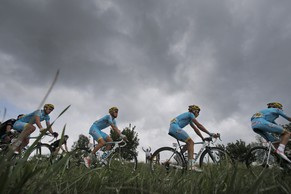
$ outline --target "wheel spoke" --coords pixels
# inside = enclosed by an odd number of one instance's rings
[[[186,162],[181,158],[180,154],[173,149],[174,148],[166,147],[162,147],[153,153],[153,155],[150,161],[150,164],[151,170],[154,174],[158,175],[162,178],[169,177],[177,173],[183,173],[186,168]]]
[[[120,169],[126,171],[135,171],[137,167],[137,159],[135,155],[132,151],[125,149],[118,150],[117,151],[110,156],[109,163],[109,167],[112,168]]]
[[[232,166],[233,164],[233,162],[231,158],[227,152],[223,149],[218,147],[209,147],[211,148],[207,148],[201,155],[200,160],[200,167],[206,168],[207,166],[220,165]]]

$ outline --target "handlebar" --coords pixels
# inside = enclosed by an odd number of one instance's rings
[[[214,142],[217,140],[217,138],[221,141],[222,141],[221,138],[221,137],[220,133],[216,133],[218,134],[214,134],[214,135],[203,139],[203,141]],[[215,140],[215,141],[213,141],[213,137]],[[215,136],[217,137],[214,137]]]
[[[45,132],[43,137],[41,139],[45,136],[48,136],[53,138],[47,142],[51,142],[50,143],[57,139],[58,133],[57,132],[53,132],[53,134],[48,133],[50,132]],[[36,139],[39,137],[37,136],[33,137],[29,137],[29,139]]]
[[[120,147],[125,147],[127,145],[127,141],[123,139],[121,139],[116,141],[110,142],[106,142],[106,144],[111,144],[118,145]]]

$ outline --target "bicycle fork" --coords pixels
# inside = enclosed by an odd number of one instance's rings
[[[171,161],[171,159],[173,159],[176,154],[180,152],[177,152],[177,147],[175,147],[175,150],[168,160],[161,164],[164,165],[167,170],[171,169],[169,168],[171,167],[175,169],[180,169],[182,170],[184,168],[182,163],[181,166],[179,163],[175,164],[174,165]]]

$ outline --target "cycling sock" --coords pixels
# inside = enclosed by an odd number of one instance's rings
[[[284,152],[285,148],[285,145],[284,144],[280,144],[278,148],[279,151]]]
[[[188,166],[194,166],[195,162],[195,160],[194,159],[190,159],[188,162]]]
[[[16,140],[13,146],[12,147],[14,151],[22,144],[22,141],[20,140]]]

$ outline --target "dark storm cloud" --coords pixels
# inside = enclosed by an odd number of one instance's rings
[[[104,11],[92,1],[42,1],[29,3],[20,1],[6,1],[2,4],[1,15],[1,52],[11,55],[21,64],[21,68],[29,69],[33,75],[42,77],[48,77],[50,73],[60,69],[64,80],[67,80],[66,84],[82,87],[82,84],[87,85],[93,82],[103,82],[106,77],[106,83],[113,85],[118,84],[121,78],[128,79],[127,83],[131,83],[138,82],[142,80],[144,84],[156,84],[160,78],[168,80],[175,68],[175,60],[167,54],[169,45],[165,36],[156,23],[149,10],[138,12],[134,9],[129,9],[122,4],[113,6]],[[133,58],[136,52],[141,53],[141,58]],[[120,51],[125,55],[120,58],[115,58]],[[123,69],[128,69],[132,71],[124,72]],[[127,32],[123,32],[123,28],[127,28]],[[133,5],[139,6],[132,1]]]
[[[167,129],[169,119],[185,110],[189,104],[198,103],[202,108],[201,120],[207,123],[210,117],[210,125],[221,125],[227,128],[228,124],[233,128],[249,128],[249,117],[256,111],[270,101],[281,101],[287,110],[291,109],[289,85],[291,70],[291,58],[289,53],[291,48],[291,24],[290,1],[275,2],[270,0],[248,1],[241,2],[229,0],[216,1],[210,0],[197,1],[141,0],[121,0],[113,1],[107,0],[89,1],[71,0],[32,0],[22,1],[2,0],[0,8],[0,56],[1,78],[13,78],[8,85],[16,91],[8,90],[7,96],[15,97],[14,93],[25,92],[19,85],[24,84],[40,93],[39,88],[47,84],[58,69],[60,69],[60,76],[54,91],[58,96],[66,96],[61,91],[66,91],[70,96],[64,103],[75,103],[75,111],[85,112],[91,116],[96,111],[107,110],[108,106],[115,104],[122,108],[120,120],[141,122],[142,127],[149,128],[149,133],[158,133],[151,128]],[[59,104],[64,104],[63,98],[57,98]],[[5,88],[7,84],[0,83],[0,88]],[[238,134],[233,133],[230,139]],[[51,97],[55,99],[53,92]]]

